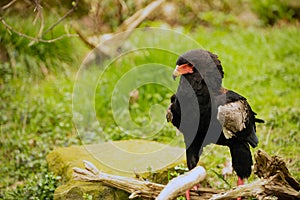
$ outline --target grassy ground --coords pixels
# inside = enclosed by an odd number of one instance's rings
[[[171,125],[167,124],[156,135],[145,135],[142,128],[131,134],[126,134],[117,124],[109,106],[110,98],[117,81],[134,66],[150,63],[160,63],[173,67],[177,58],[169,52],[145,50],[136,54],[129,55],[128,59],[121,62],[115,61],[96,86],[95,107],[97,117],[102,129],[84,126],[76,130],[72,121],[72,95],[76,78],[77,66],[67,68],[65,73],[53,73],[42,78],[35,78],[29,75],[14,78],[10,76],[0,84],[1,114],[0,157],[2,161],[2,165],[0,169],[0,198],[9,199],[51,199],[54,189],[59,183],[59,178],[48,172],[45,157],[54,147],[86,143],[92,143],[107,140],[117,140],[133,138],[145,138],[175,145],[183,146],[182,138]],[[211,29],[200,28],[192,33],[187,33],[204,48],[218,54],[222,62],[225,73],[224,86],[233,90],[247,97],[252,107],[266,123],[258,126],[257,133],[260,140],[259,147],[271,154],[283,157],[293,175],[300,181],[300,161],[299,157],[300,147],[300,109],[299,105],[300,91],[300,74],[299,70],[300,56],[300,42],[299,27],[286,25],[270,28],[251,28]],[[154,104],[159,104],[163,108],[167,108],[172,89],[155,84],[149,84],[139,88],[139,97],[137,101],[129,106],[130,115],[137,125],[155,129],[159,129],[159,123],[152,123],[149,113],[149,107]],[[218,165],[222,164],[229,155],[228,149],[222,147],[206,148],[200,162],[208,169],[209,177],[209,184],[215,187],[229,187],[214,172],[221,173]],[[154,109],[153,116],[160,120],[164,120],[164,114],[160,108]],[[165,38],[166,43],[172,48],[172,39]],[[83,44],[77,42],[76,47],[84,49]],[[85,131],[85,135],[77,135],[77,131]],[[234,177],[229,177],[230,184],[234,181]],[[177,43],[181,45],[189,45],[184,43]],[[129,122],[125,116],[125,123]]]

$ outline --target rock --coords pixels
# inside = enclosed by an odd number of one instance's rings
[[[54,199],[84,199],[83,195],[91,195],[95,199],[128,199],[128,194],[123,191],[108,187],[100,183],[93,183],[76,181],[72,180],[72,168],[77,167],[84,168],[82,161],[85,160],[92,162],[100,171],[111,174],[129,177],[135,177],[136,174],[145,179],[151,179],[151,181],[165,184],[167,181],[168,170],[174,168],[175,166],[185,162],[185,150],[182,148],[175,147],[151,141],[139,140],[130,140],[126,141],[118,141],[82,146],[74,146],[63,148],[58,148],[47,155],[47,159],[49,170],[62,177],[62,181],[63,185],[57,188],[55,192]]]

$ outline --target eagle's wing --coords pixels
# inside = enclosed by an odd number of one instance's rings
[[[246,100],[239,100],[237,101],[231,102],[224,105],[220,105],[218,108],[218,112],[217,117],[218,120],[222,126],[223,132],[226,139],[228,139],[234,136],[236,136],[235,134],[244,130],[249,123],[250,117],[250,109],[251,109]]]

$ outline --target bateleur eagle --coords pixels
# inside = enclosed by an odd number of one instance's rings
[[[262,123],[264,121],[255,117],[256,113],[253,112],[246,98],[233,91],[222,88],[222,81],[224,74],[222,66],[220,61],[216,55],[208,51],[199,49],[189,51],[180,56],[176,63],[176,67],[173,73],[173,79],[181,75],[177,92],[171,98],[171,103],[167,111],[166,119],[170,122],[183,134],[186,148],[187,165],[190,171],[197,165],[204,146],[211,143],[227,146],[229,147],[232,159],[232,166],[238,176],[238,185],[243,184],[243,179],[249,177],[251,173],[252,158],[249,146],[256,147],[258,144],[258,139],[256,135],[256,122]]]

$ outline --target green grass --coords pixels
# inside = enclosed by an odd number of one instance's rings
[[[133,73],[133,67],[151,63],[159,63],[173,69],[177,56],[172,53],[157,49],[146,49],[138,52],[132,52],[125,56],[114,61],[99,80],[88,71],[85,75],[86,84],[93,84],[95,88],[95,99],[89,100],[80,97],[77,103],[83,106],[92,102],[98,124],[91,124],[86,121],[80,121],[76,131],[72,118],[72,96],[76,78],[75,73],[79,66],[71,66],[66,73],[54,73],[45,78],[32,78],[29,74],[15,78],[11,77],[0,83],[1,113],[0,118],[1,132],[0,139],[2,167],[0,169],[0,198],[9,199],[19,199],[31,196],[42,199],[42,194],[48,194],[50,200],[54,188],[59,184],[58,177],[53,176],[47,169],[45,157],[55,147],[86,143],[94,143],[102,141],[135,138],[142,138],[166,143],[183,147],[182,136],[176,134],[176,129],[167,123],[157,134],[148,133],[142,128],[126,133],[119,127],[114,118],[111,107],[111,98],[117,82],[128,73]],[[265,28],[254,28],[208,29],[200,28],[189,35],[201,44],[202,48],[207,49],[219,55],[225,71],[224,86],[245,96],[260,118],[264,119],[267,123],[258,125],[257,132],[260,142],[258,148],[262,148],[271,155],[278,155],[283,157],[293,175],[300,181],[300,164],[299,160],[300,144],[299,138],[300,116],[299,98],[300,74],[299,69],[300,55],[300,42],[299,27],[286,25],[281,27]],[[169,103],[169,99],[178,82],[170,82],[171,74],[164,74],[168,68],[165,69],[157,82],[164,78],[172,85],[168,87],[156,84],[147,84],[137,88],[139,92],[139,97],[135,103],[125,106],[124,110],[130,110],[129,116],[122,112],[116,112],[120,116],[124,114],[124,124],[131,128],[130,122],[135,121],[134,127],[146,127],[159,130],[159,126],[164,123],[164,112]],[[208,180],[209,184],[215,187],[227,187],[225,183],[213,172],[222,173],[218,165],[222,164],[229,155],[228,149],[224,147],[213,147],[209,146],[205,151],[200,161],[208,170],[209,176]],[[167,37],[162,41],[158,41],[158,45],[171,48],[176,48],[181,51],[195,47],[187,43],[179,42],[174,45],[174,41],[171,37]],[[125,104],[129,97],[128,92],[136,88],[131,88],[129,84],[117,86],[123,91],[121,98],[125,98]],[[144,38],[138,42],[141,46],[150,42],[151,38]],[[229,177],[227,181],[234,185],[235,177]],[[141,77],[140,81],[147,78],[146,74],[151,73],[151,69]],[[77,43],[79,48],[84,48],[83,44]],[[158,103],[161,107],[151,106]],[[75,111],[84,111],[76,107]],[[75,115],[75,122],[80,118]],[[80,94],[84,97],[84,89]],[[136,87],[140,84],[133,82]],[[77,135],[77,131],[84,134]],[[102,71],[95,69],[97,73]]]

